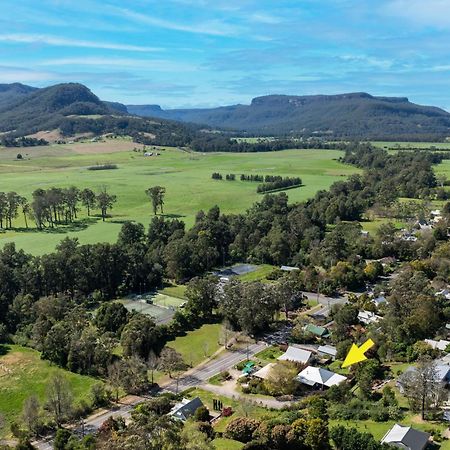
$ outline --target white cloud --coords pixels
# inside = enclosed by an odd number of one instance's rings
[[[25,34],[17,33],[15,34],[0,34],[0,42],[35,44],[35,45],[44,44],[53,46],[76,47],[88,48],[105,49],[142,52],[147,52],[160,51],[163,49],[159,48],[133,45],[123,44],[119,44],[103,42],[98,42],[74,39],[42,34]]]
[[[140,23],[171,30],[180,31],[197,34],[203,34],[215,36],[234,36],[242,31],[240,27],[227,24],[219,20],[210,20],[199,23],[191,24],[187,24],[154,17],[127,9],[109,6],[108,11],[110,13],[115,11],[116,15],[130,19]]]
[[[64,66],[90,66],[107,67],[134,68],[145,69],[155,71],[166,71],[170,72],[175,71],[193,71],[198,70],[197,66],[189,63],[166,60],[162,59],[144,59],[122,58],[92,57],[85,57],[83,58],[59,58],[40,61],[36,64],[39,66],[49,66],[53,67]]]
[[[405,19],[415,24],[441,28],[445,28],[450,27],[450,0],[390,0],[383,9],[385,14]]]
[[[277,16],[259,12],[260,13],[255,13],[249,16],[249,19],[254,22],[265,24],[273,24],[273,25],[281,23],[283,20],[279,17],[277,17]]]
[[[37,83],[49,81],[54,79],[54,74],[50,72],[42,71],[32,71],[16,67],[0,66],[0,82],[5,83],[17,82],[26,83]]]

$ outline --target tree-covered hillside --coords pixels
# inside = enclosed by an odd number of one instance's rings
[[[157,105],[144,106],[128,105],[128,111],[132,114],[178,120],[249,132],[254,134],[283,135],[324,136],[328,138],[398,139],[423,140],[442,138],[450,135],[450,114],[439,108],[413,104],[406,98],[375,97],[365,93],[350,93],[352,94],[303,96],[272,95],[254,98],[250,105],[236,105],[210,109],[161,110]]]

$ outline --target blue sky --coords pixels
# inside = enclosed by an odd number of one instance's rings
[[[248,102],[255,96],[277,93],[304,95],[365,91],[375,95],[406,96],[416,103],[437,105],[450,111],[450,0],[132,0],[3,0],[0,18],[0,83],[19,82],[39,86],[71,81],[84,83],[103,99],[138,104],[159,104],[166,107],[212,106]]]

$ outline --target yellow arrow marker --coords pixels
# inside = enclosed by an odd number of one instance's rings
[[[365,353],[376,344],[370,339],[369,339],[359,347],[355,344],[353,344],[346,358],[342,365],[342,369],[352,365],[363,361],[367,359]]]

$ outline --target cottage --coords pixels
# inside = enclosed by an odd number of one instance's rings
[[[439,360],[437,360],[435,370],[436,368],[436,377],[435,381],[440,383],[445,387],[450,381],[450,365],[446,364],[442,364]],[[405,380],[406,380],[417,370],[414,366],[410,366],[397,380],[397,387],[402,394],[404,391]]]
[[[277,364],[275,363],[270,363],[268,364],[259,370],[253,373],[252,376],[258,378],[262,380],[265,380],[269,378],[271,370]]]
[[[310,333],[318,337],[325,338],[329,337],[330,333],[327,328],[321,326],[317,326],[313,324],[307,324],[304,328],[304,332]]]
[[[441,339],[438,341],[431,339],[425,339],[425,343],[426,343],[432,347],[433,349],[437,349],[443,351],[445,351],[448,346],[450,345],[450,341]]]
[[[312,352],[293,346],[289,346],[284,354],[279,357],[278,356],[278,360],[282,360],[294,362],[303,364],[307,364],[310,360],[312,356]]]
[[[319,346],[317,350],[317,353],[320,357],[335,360],[337,355],[337,351],[336,347],[329,345],[325,345],[323,346]]]
[[[323,389],[325,387],[329,387],[333,386],[338,385],[347,380],[345,376],[340,375],[322,368],[309,366],[300,372],[296,378],[300,383],[307,385],[311,387]]]
[[[176,404],[168,414],[176,419],[180,420],[184,422],[195,414],[196,410],[201,407],[204,406],[200,398],[196,397],[193,399],[184,399],[180,402]]]
[[[395,424],[385,435],[380,442],[407,450],[424,450],[427,446],[429,442],[430,434],[414,429],[415,428]]]
[[[362,323],[366,325],[372,324],[373,323],[377,323],[381,318],[381,317],[372,312],[363,310],[358,313],[358,320]]]

